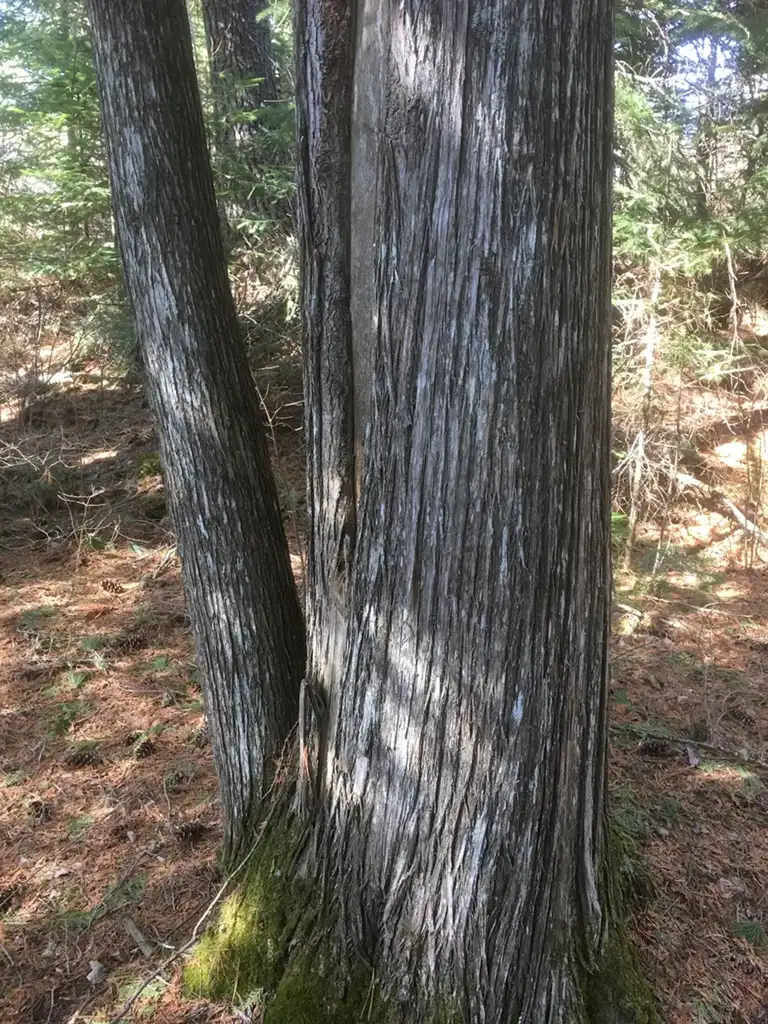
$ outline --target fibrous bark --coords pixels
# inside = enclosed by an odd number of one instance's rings
[[[304,628],[253,384],[239,332],[222,248],[184,0],[90,0],[89,5],[113,195],[127,288],[131,300],[178,542],[188,605],[196,639],[225,818],[227,851],[237,851],[269,780],[271,764],[297,720],[299,684],[305,661]]]
[[[308,470],[307,474],[308,544],[307,607],[309,646],[307,679],[315,691],[314,698],[335,720],[346,638],[351,566],[355,540],[354,382],[352,376],[352,324],[350,306],[350,161],[352,100],[353,6],[333,0],[309,0],[297,6],[297,130],[299,165],[299,227],[303,245],[301,295],[303,315],[304,383]],[[302,709],[301,738],[323,744],[309,767],[313,777],[302,776],[303,798],[317,799],[329,736],[326,727],[321,730],[310,706]]]
[[[249,166],[255,167],[258,163],[256,150],[255,125],[250,115],[266,102],[275,101],[278,96],[270,23],[265,14],[269,6],[268,0],[202,0],[203,20],[209,59],[216,120],[222,141],[231,143]]]
[[[583,971],[596,962],[607,919],[602,897],[609,558],[609,357],[611,58],[610,0],[489,0],[479,3],[358,0],[353,61],[348,59],[349,7],[324,0],[302,0],[298,20],[299,67],[305,74],[306,107],[298,124],[303,145],[303,262],[310,426],[314,601],[334,587],[334,622],[310,609],[308,685],[327,698],[316,769],[322,818],[319,865],[345,941],[363,950],[415,1021],[438,1002],[460,1006],[466,1021],[547,1023],[571,1020],[580,1012]],[[349,275],[349,345],[327,325],[344,322],[344,275]],[[329,131],[340,141],[331,161],[322,147]],[[338,543],[350,519],[356,524],[346,548]],[[334,179],[350,188],[326,198]],[[337,102],[352,82],[354,103]]]

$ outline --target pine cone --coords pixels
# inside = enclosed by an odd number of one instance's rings
[[[210,743],[210,737],[207,722],[192,736],[192,745],[200,749],[206,746]]]
[[[124,587],[113,579],[108,578],[101,581],[100,586],[105,591],[116,595],[124,592]]]
[[[180,823],[173,828],[174,834],[179,841],[184,842],[193,842],[201,837],[210,830],[210,825],[198,819]]]
[[[133,749],[133,755],[136,760],[144,759],[152,755],[156,751],[156,746],[153,740],[147,736],[139,738],[135,743]]]
[[[65,759],[67,765],[71,767],[78,768],[101,764],[102,758],[95,743],[87,742],[74,749]]]
[[[730,717],[746,727],[755,727],[757,719],[751,710],[742,706],[735,706],[730,709],[729,713]]]
[[[133,631],[135,632],[121,634],[113,639],[110,644],[113,650],[121,652],[130,652],[138,650],[147,646],[148,642],[148,638],[144,632],[140,630]]]
[[[665,739],[649,736],[642,739],[638,745],[637,751],[643,755],[656,757],[667,756],[672,752],[670,744]]]

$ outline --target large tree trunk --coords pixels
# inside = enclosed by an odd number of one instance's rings
[[[249,116],[266,102],[277,100],[278,92],[269,19],[263,16],[269,5],[268,0],[202,0],[203,21],[209,57],[216,121],[224,144],[232,144],[249,166],[255,167],[257,163],[255,124]]]
[[[596,961],[607,919],[602,893],[609,570],[609,337],[612,16],[610,0],[487,0],[483,3],[359,0],[355,28],[336,0],[301,0],[298,13],[299,127],[312,528],[308,677],[318,734],[304,791],[316,796],[325,821],[318,853],[338,920],[416,1021],[442,1000],[460,1006],[467,1022],[542,1024],[577,1019],[586,971]]]
[[[254,388],[238,327],[222,248],[184,0],[88,0],[115,210],[128,292],[131,299],[178,541],[189,610],[196,636],[214,752],[219,773],[229,855],[235,855],[259,805],[272,763],[297,721],[299,685],[305,661],[304,629]]]

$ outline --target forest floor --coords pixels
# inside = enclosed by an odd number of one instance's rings
[[[223,882],[216,858],[221,837],[214,776],[189,630],[149,415],[138,385],[107,377],[87,360],[24,410],[6,405],[0,429],[0,1016],[2,1024],[90,1024],[112,1020],[144,979],[190,937]],[[660,563],[652,573],[641,566],[654,556],[658,540],[650,526],[639,539],[632,570],[617,571],[610,747],[613,814],[628,856],[622,865],[636,891],[635,933],[667,1024],[768,1024],[768,592],[762,555],[726,515],[690,500],[676,504]],[[259,372],[295,570],[302,571],[303,473],[299,393],[295,372],[275,359]],[[239,1009],[182,999],[178,961],[146,987],[125,1019],[165,1024],[250,1020]],[[739,501],[749,447],[756,430],[753,422],[706,452],[710,479]]]

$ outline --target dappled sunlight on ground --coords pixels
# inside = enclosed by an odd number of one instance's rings
[[[768,1011],[768,949],[765,932],[768,914],[768,636],[766,629],[766,569],[727,569],[715,581],[695,577],[686,581],[701,589],[682,590],[679,574],[660,575],[655,583],[664,596],[642,595],[642,613],[627,636],[617,637],[614,647],[611,742],[613,779],[620,822],[634,834],[646,858],[653,895],[645,894],[638,915],[638,931],[651,975],[663,987],[669,1022],[738,1021],[761,1022]]]
[[[24,419],[4,426],[0,501],[0,1022],[7,1024],[106,1021],[172,950],[185,942],[221,884],[216,857],[221,840],[215,782],[190,636],[151,424],[138,386],[73,381],[45,394]],[[723,512],[689,496],[672,508],[660,553],[656,526],[641,528],[632,566],[617,573],[610,732],[614,818],[638,859],[625,865],[637,888],[636,929],[644,961],[662,998],[664,1024],[766,1024],[768,1017],[768,648],[766,556]],[[304,576],[304,458],[300,430],[300,383],[270,352],[263,378],[269,438],[296,580]],[[181,998],[177,963],[149,986],[136,1008],[136,1020],[222,1022],[238,1019],[234,1010]],[[743,506],[742,440],[730,437],[708,452],[710,478]],[[146,957],[125,925],[128,919],[151,945]]]
[[[3,435],[0,514],[0,1022],[26,1024],[100,1020],[114,1013],[154,966],[185,941],[221,884],[217,859],[221,836],[215,778],[195,670],[194,653],[148,413],[135,386],[97,391],[88,387],[47,394],[29,422],[13,424]],[[171,974],[152,983],[136,1006],[140,1015],[157,1009],[156,1021],[213,1021],[233,1020],[226,1008],[182,1000]],[[295,429],[275,426],[270,441],[278,456],[287,436],[292,447],[282,466],[283,478],[295,493],[285,513],[289,535],[303,529],[291,464],[304,472]],[[144,956],[125,925],[128,918],[150,944],[150,958]],[[292,562],[299,578],[304,571],[301,547],[292,544]]]

